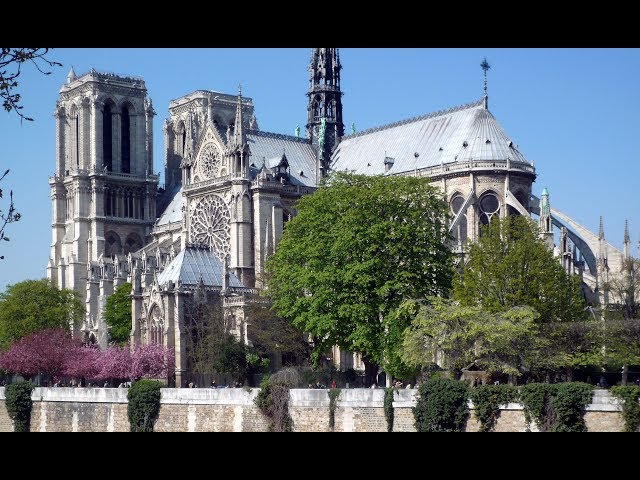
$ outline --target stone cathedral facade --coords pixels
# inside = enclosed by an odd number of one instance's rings
[[[87,314],[77,333],[105,348],[109,339],[103,318],[106,299],[120,283],[132,283],[132,344],[160,343],[175,350],[175,382],[181,386],[189,367],[186,353],[187,327],[184,320],[196,301],[221,306],[228,330],[248,343],[249,322],[244,307],[263,285],[264,264],[282,237],[284,225],[295,213],[296,200],[314,191],[321,179],[331,171],[344,170],[367,174],[428,176],[443,192],[451,207],[453,248],[463,254],[465,241],[477,239],[480,226],[506,214],[537,215],[544,236],[568,273],[581,275],[586,298],[596,301],[603,298],[602,285],[609,275],[618,273],[631,248],[627,230],[623,253],[605,241],[603,226],[597,236],[551,206],[546,188],[540,198],[534,195],[535,168],[489,111],[487,92],[476,102],[345,136],[342,116],[341,65],[337,48],[314,48],[310,60],[306,134],[293,136],[260,131],[251,98],[202,89],[171,101],[163,129],[165,186],[158,189],[159,177],[153,174],[152,121],[155,112],[142,79],[91,71],[78,77],[71,71],[56,104],[56,174],[50,178],[52,205],[52,242],[47,274],[58,286],[79,290],[86,298]],[[343,368],[360,367],[357,356],[334,349],[334,361]],[[560,229],[558,245],[554,246],[553,225]]]

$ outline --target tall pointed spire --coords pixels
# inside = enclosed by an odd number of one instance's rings
[[[624,254],[624,259],[627,260],[630,258],[631,252],[631,245],[628,224],[628,220],[625,220],[624,242],[623,248]]]
[[[605,238],[604,233],[603,218],[604,217],[600,216],[599,233],[599,240],[604,240]]]
[[[484,108],[488,110],[488,103],[487,82],[487,71],[490,70],[491,66],[490,65],[487,61],[486,57],[485,57],[480,65],[484,72],[484,94],[483,98]]]
[[[548,248],[552,250],[554,246],[554,236],[552,224],[552,219],[550,209],[549,193],[546,186],[541,193],[539,222],[540,234]]]
[[[334,149],[344,134],[344,125],[342,119],[342,106],[340,86],[340,72],[342,68],[339,57],[338,48],[313,48],[311,56],[311,61],[309,66],[310,78],[310,85],[308,93],[308,105],[307,138],[310,138],[317,151],[318,163],[318,176],[322,177],[328,173],[331,155]],[[321,127],[324,123],[324,127],[321,133]]]
[[[242,91],[240,83],[238,86],[238,95],[236,113],[234,128],[234,140],[236,146],[240,146],[244,145],[245,141],[242,113]]]

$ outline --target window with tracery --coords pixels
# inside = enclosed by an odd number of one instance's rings
[[[191,208],[190,239],[191,243],[208,245],[218,257],[222,259],[226,257],[230,250],[230,212],[228,207],[225,203],[222,198],[216,195],[209,195],[200,199],[193,203]]]
[[[467,218],[466,214],[462,214],[460,219],[457,225],[452,229],[452,234],[456,242],[465,243],[467,239]],[[450,206],[452,212],[455,217],[460,211],[465,201],[463,196],[459,194],[456,194],[451,201]]]
[[[212,144],[208,144],[203,149],[198,160],[196,170],[203,177],[207,179],[215,178],[219,176],[221,161],[220,154],[217,148]]]
[[[489,224],[494,216],[499,215],[500,211],[500,203],[498,198],[496,194],[492,192],[488,192],[482,196],[479,202],[479,214],[480,226]]]
[[[164,345],[164,328],[162,316],[160,309],[158,305],[154,305],[150,313],[150,319],[148,329],[148,344]]]

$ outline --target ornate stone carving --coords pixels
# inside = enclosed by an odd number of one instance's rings
[[[198,160],[196,168],[196,173],[200,175],[201,178],[210,179],[218,177],[219,175],[221,163],[221,154],[214,144],[208,144],[203,147]]]
[[[228,207],[220,196],[216,195],[208,195],[192,203],[190,219],[191,219],[189,238],[191,243],[208,245],[215,254],[222,260],[230,252],[230,212]]]

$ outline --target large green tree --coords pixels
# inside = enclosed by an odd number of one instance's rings
[[[132,287],[130,283],[124,283],[116,288],[113,294],[107,300],[105,310],[105,322],[108,327],[110,341],[122,346],[128,342],[132,327],[132,305],[130,296]]]
[[[474,363],[480,368],[491,371],[499,371],[509,374],[519,375],[522,366],[527,364],[528,358],[527,353],[539,346],[538,329],[535,322],[539,314],[529,307],[513,307],[505,311],[493,313],[479,306],[462,306],[457,302],[440,298],[429,298],[426,302],[408,301],[402,304],[400,311],[411,317],[411,327],[405,330],[401,356],[404,362],[410,365],[423,367],[437,362],[439,356],[443,354],[446,366],[454,372],[459,373],[461,369]]]
[[[547,339],[546,346],[536,349],[537,358],[532,357],[531,362],[540,367],[555,368],[570,368],[588,361],[588,352],[593,345],[587,333],[592,325],[587,319],[584,300],[580,290],[580,277],[567,275],[558,261],[540,238],[538,226],[529,218],[521,216],[511,216],[496,220],[482,229],[478,241],[469,245],[468,261],[464,265],[460,274],[454,280],[454,298],[466,306],[480,306],[493,313],[508,311],[511,307],[525,306],[532,307],[539,315],[537,322],[541,338]]]
[[[67,289],[59,289],[49,280],[44,279],[40,280],[28,280],[8,286],[6,290],[0,294],[0,346],[7,349],[10,344],[33,332],[45,329],[58,327],[69,328],[71,322],[77,326],[84,316],[85,308],[77,292]]]
[[[266,265],[270,275],[268,290],[277,313],[312,335],[314,342],[313,358],[317,359],[334,344],[343,349],[361,353],[366,367],[367,381],[371,381],[380,364],[393,374],[400,369],[397,360],[398,339],[407,325],[398,325],[394,311],[404,299],[447,294],[451,286],[452,254],[447,245],[447,206],[440,191],[425,178],[368,176],[336,172],[311,195],[301,198],[296,206],[298,213],[287,225],[278,248]]]

